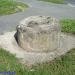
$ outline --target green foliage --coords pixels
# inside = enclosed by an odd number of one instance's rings
[[[0,15],[4,15],[11,14],[25,10],[25,8],[27,8],[29,6],[25,4],[20,2],[17,2],[13,0],[0,0]]]
[[[37,67],[33,67],[33,69],[36,71],[31,71],[27,69],[23,68],[25,67],[23,66],[19,63],[18,62],[18,61],[15,57],[14,55],[10,54],[11,53],[4,51],[6,50],[0,49],[0,72],[3,71],[15,71],[16,73],[16,75],[75,75],[75,49],[73,49],[64,56],[62,56],[48,63],[38,65]]]
[[[62,27],[62,32],[73,33],[75,33],[75,19],[62,19],[61,21],[60,19],[61,29]]]
[[[64,0],[38,0],[41,1],[50,2],[59,4],[63,4],[64,2]]]

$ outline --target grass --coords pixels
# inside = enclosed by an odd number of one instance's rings
[[[62,19],[61,21],[60,19],[61,29],[62,27],[62,32],[72,33],[75,34],[75,19]]]
[[[33,67],[34,70],[35,68],[35,71],[30,71],[26,69],[25,70],[25,66],[24,68],[19,62],[18,64],[18,60],[14,57],[16,56],[12,55],[4,50],[2,49],[0,49],[0,72],[10,71],[14,71],[17,73],[14,75],[75,75],[75,49],[73,49],[64,56],[61,56],[61,59],[60,57],[46,64],[38,65],[37,67]]]
[[[63,4],[64,2],[64,0],[38,0],[41,1],[50,2],[58,4]]]
[[[28,9],[28,5],[25,4],[20,2],[17,2],[13,0],[0,0],[0,15],[4,15],[11,14],[18,12],[24,11],[27,7]]]

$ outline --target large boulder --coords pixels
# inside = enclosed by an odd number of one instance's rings
[[[25,50],[31,52],[29,51],[34,52],[49,52],[55,50],[59,47],[59,40],[60,34],[59,36],[60,30],[60,26],[58,21],[54,18],[47,16],[33,16],[29,17],[25,19],[20,22],[20,25],[17,26],[17,33],[16,34],[17,38],[16,36],[17,42],[21,48],[23,48]]]

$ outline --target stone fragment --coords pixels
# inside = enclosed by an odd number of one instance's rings
[[[17,42],[21,48],[22,48],[27,51],[32,52],[48,52],[56,50],[59,46],[59,39],[60,35],[59,34],[61,29],[58,21],[54,18],[47,16],[33,16],[29,17],[25,19],[20,22],[20,25],[17,26],[17,33],[16,34],[17,38],[16,36]]]

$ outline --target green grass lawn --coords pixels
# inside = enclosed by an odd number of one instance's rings
[[[0,49],[0,72],[10,71],[13,72],[13,71],[17,73],[14,75],[75,75],[75,49],[73,49],[64,56],[62,56],[50,62],[45,64],[39,65],[37,67],[33,67],[33,69],[36,71],[30,71],[26,69],[25,68],[25,67],[21,65],[18,61],[19,60],[15,58],[15,56],[9,53],[2,49]]]
[[[61,29],[62,27],[62,32],[72,33],[75,34],[75,19],[62,19],[61,21],[60,19]]]
[[[28,9],[28,5],[25,4],[20,2],[17,2],[13,0],[0,0],[0,15],[4,15],[11,14],[18,12],[24,11],[27,7]]]
[[[50,2],[59,4],[63,4],[64,2],[64,0],[38,0],[41,1]]]

